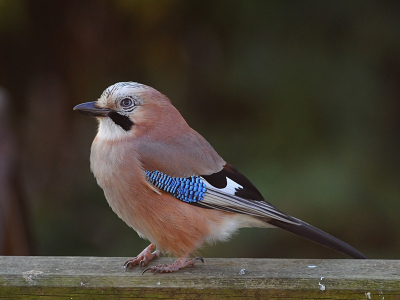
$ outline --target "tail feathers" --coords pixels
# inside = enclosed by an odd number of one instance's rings
[[[358,259],[366,259],[367,257],[357,250],[344,242],[300,220],[296,219],[300,224],[296,225],[288,223],[274,219],[268,221],[268,223],[274,226],[278,227],[312,241],[347,255],[353,258]]]

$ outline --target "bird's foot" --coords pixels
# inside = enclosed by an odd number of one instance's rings
[[[124,263],[123,267],[127,270],[132,268],[133,266],[138,265],[141,270],[143,266],[147,265],[150,260],[157,258],[161,255],[159,250],[152,251],[156,248],[156,244],[151,244],[143,250],[137,257],[130,259]]]
[[[152,272],[153,274],[160,273],[168,273],[175,272],[181,269],[185,268],[189,266],[194,266],[196,260],[201,260],[204,264],[204,259],[201,257],[197,257],[190,259],[185,258],[187,257],[182,257],[178,259],[178,260],[171,264],[166,264],[150,267],[145,269],[142,274],[146,273],[148,271]]]

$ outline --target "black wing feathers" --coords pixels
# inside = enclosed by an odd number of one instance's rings
[[[261,194],[255,186],[243,175],[239,172],[230,164],[226,164],[220,172],[209,175],[203,175],[202,177],[215,187],[221,189],[227,186],[227,178],[231,178],[230,179],[243,187],[243,189],[238,189],[235,195],[242,198],[249,200],[265,200]]]
[[[357,250],[351,246],[344,242],[330,235],[325,232],[306,223],[300,220],[301,225],[295,225],[283,222],[275,219],[270,219],[268,223],[275,226],[290,232],[319,244],[337,251],[357,259],[366,259],[367,257]]]
[[[246,214],[251,214],[256,206],[261,210],[261,215],[257,213],[254,217],[272,225],[278,227],[312,241],[355,258],[367,258],[354,248],[342,241],[300,220],[285,214],[268,203],[254,185],[243,175],[236,170],[233,166],[226,164],[220,172],[209,175],[202,176],[208,183],[218,190],[213,189],[212,194],[219,199],[229,197],[229,193],[232,193],[230,200],[223,202],[215,200],[215,197],[211,202],[205,203],[206,201],[194,204],[206,208],[212,208],[227,211]],[[224,190],[228,185],[227,177],[239,185],[234,185],[235,189]],[[239,202],[237,197],[244,199]],[[260,204],[265,203],[265,205]]]

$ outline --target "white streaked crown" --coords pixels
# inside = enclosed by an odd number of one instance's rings
[[[140,100],[137,94],[144,90],[152,89],[151,87],[135,82],[120,82],[110,86],[104,90],[97,102],[100,107],[107,108],[115,110],[120,114],[129,117],[129,113],[131,113],[133,109],[126,112],[120,108],[118,104],[120,100],[125,98],[129,98],[135,101],[139,104]],[[97,138],[104,140],[110,141],[114,141],[119,140],[126,138],[133,133],[126,131],[118,125],[114,123],[111,119],[107,117],[97,118],[99,121],[99,125],[98,129]]]

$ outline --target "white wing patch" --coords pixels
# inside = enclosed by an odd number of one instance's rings
[[[240,185],[234,181],[229,178],[225,178],[227,179],[227,186],[225,188],[219,189],[217,189],[221,192],[228,194],[234,195],[238,188],[239,189],[243,189],[243,186]],[[210,186],[210,184],[207,185]]]
[[[291,218],[266,202],[265,201],[249,200],[236,196],[237,189],[243,188],[243,187],[229,178],[227,178],[227,187],[219,189],[213,186],[203,178],[201,179],[205,181],[207,188],[207,190],[201,203],[203,205],[212,208],[249,215],[256,217],[267,218],[271,218],[295,225],[301,225],[295,218]]]

